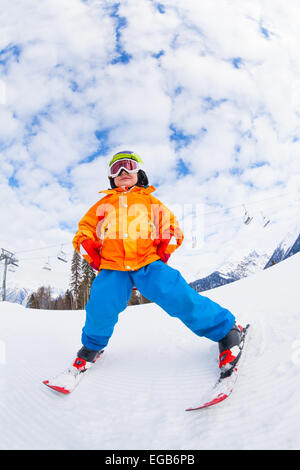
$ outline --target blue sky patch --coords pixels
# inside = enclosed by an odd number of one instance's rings
[[[164,50],[161,50],[157,53],[153,53],[152,56],[153,57],[157,59],[158,59],[165,54]]]
[[[158,3],[157,2],[156,7],[159,12],[159,13],[164,14],[165,14],[165,7],[162,3]]]
[[[266,29],[268,28],[266,28],[261,25],[260,27],[260,31],[264,37],[268,39],[270,38],[270,34],[268,30]]]
[[[226,98],[223,98],[218,100],[214,100],[212,97],[208,96],[203,98],[204,107],[206,111],[215,109],[216,108],[220,106],[224,103],[228,101]]]
[[[18,62],[21,54],[21,47],[17,45],[13,45],[11,44],[4,48],[5,49],[0,50],[0,64],[5,66],[12,59]]]
[[[245,171],[241,168],[236,166],[234,167],[232,167],[229,171],[231,175],[238,176],[242,175],[244,172]]]
[[[81,160],[80,160],[79,164],[85,163],[89,163],[96,159],[98,157],[105,154],[109,151],[110,148],[109,143],[109,135],[110,129],[104,129],[102,130],[96,130],[94,133],[96,137],[99,142],[99,144],[95,152],[87,156]]]
[[[76,226],[75,224],[71,224],[66,222],[59,222],[59,228],[64,231],[67,231],[74,232],[74,226],[76,230]]]
[[[49,119],[50,119],[51,108],[51,104],[48,104],[43,110],[32,116],[31,120],[30,121],[26,123],[25,127],[26,131],[23,136],[23,144],[27,149],[30,142],[32,137],[36,136],[41,131],[42,125],[41,120],[42,118]]]
[[[232,64],[236,69],[240,69],[243,64],[243,62],[242,58],[238,57],[236,57],[232,59]]]
[[[77,92],[79,88],[79,87],[78,83],[74,80],[71,80],[70,83],[70,87],[73,92]]]
[[[169,127],[171,131],[170,140],[170,141],[175,143],[175,150],[178,150],[190,144],[196,137],[195,135],[189,134],[185,134],[182,130],[175,128],[177,127],[173,124],[172,123]]]
[[[26,124],[25,128],[27,132],[24,136],[25,139],[27,139],[33,136],[37,135],[40,128],[41,123],[40,122],[40,118],[38,114],[37,114],[33,116],[30,122],[31,123]]]
[[[183,87],[181,86],[177,86],[174,91],[175,96],[177,96],[181,94],[183,90]]]
[[[18,180],[15,175],[17,173],[15,173],[8,179],[8,183],[10,187],[14,188],[18,188],[19,187],[19,183]]]
[[[189,167],[190,166],[186,164],[182,158],[180,158],[177,160],[176,169],[176,173],[178,178],[185,176],[192,173],[191,172]]]
[[[266,161],[257,161],[257,162],[250,164],[250,168],[253,169],[253,168],[257,168],[265,166],[269,166],[269,163]]]
[[[125,51],[122,44],[121,39],[121,30],[127,26],[127,21],[126,17],[119,16],[118,12],[119,12],[120,3],[114,4],[111,12],[110,17],[114,18],[116,22],[115,35],[116,33],[116,45],[115,50],[117,55],[111,62],[111,64],[115,64],[120,63],[127,64],[131,60],[132,56]]]

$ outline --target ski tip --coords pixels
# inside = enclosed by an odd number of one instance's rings
[[[44,384],[50,388],[60,393],[67,394],[68,394],[71,392],[68,390],[63,387],[55,386],[56,385],[51,385],[49,382],[49,380],[44,380],[43,383]]]
[[[191,411],[203,409],[208,408],[223,401],[228,397],[231,392],[228,394],[221,393],[216,396],[216,397],[209,401],[197,407],[188,408],[184,411]]]

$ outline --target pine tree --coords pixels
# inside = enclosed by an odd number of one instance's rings
[[[30,308],[47,309],[52,309],[54,304],[54,302],[52,298],[51,288],[50,286],[46,287],[44,286],[40,286],[36,292],[31,294],[28,305]]]
[[[128,302],[128,305],[139,305],[141,302],[141,295],[138,290],[134,289],[133,288],[131,296]]]
[[[30,308],[38,309],[40,308],[39,303],[37,299],[36,294],[32,293],[30,296],[27,307]]]
[[[64,302],[64,309],[68,310],[72,310],[73,308],[74,301],[72,293],[68,288],[66,292],[65,291]]]
[[[80,287],[82,279],[81,261],[81,257],[79,253],[75,251],[74,252],[71,265],[71,278],[70,289],[73,295],[74,303],[74,308],[77,309],[81,307],[79,305],[80,301]]]
[[[56,310],[64,310],[65,308],[64,296],[62,295],[60,295],[54,300],[53,305],[53,309]]]
[[[93,281],[95,278],[95,273],[93,269],[85,259],[83,259],[82,262],[81,266],[82,278],[80,286],[80,296],[79,294],[80,302],[80,308],[85,308],[85,306],[89,298],[91,286]]]
[[[152,301],[151,301],[145,297],[141,294],[141,302],[140,302],[141,304],[152,303]]]

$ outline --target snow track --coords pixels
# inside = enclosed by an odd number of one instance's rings
[[[299,287],[300,253],[277,265],[238,282],[210,291],[206,295],[232,310],[241,323],[251,322],[250,337],[243,366],[232,396],[215,408],[188,413],[184,409],[198,402],[215,381],[218,373],[218,345],[194,335],[178,320],[170,317],[157,306],[152,304],[127,308],[121,315],[107,350],[72,394],[67,396],[61,395],[44,386],[42,381],[68,367],[80,346],[80,336],[85,313],[80,311],[44,311],[27,309],[16,304],[0,303],[0,339],[5,347],[5,361],[0,363],[0,449],[274,449],[299,449],[300,379],[300,296]]]

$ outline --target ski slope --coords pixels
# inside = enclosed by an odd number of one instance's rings
[[[233,311],[241,323],[250,322],[252,333],[242,371],[232,396],[221,405],[211,409],[188,413],[184,409],[199,402],[201,397],[215,381],[218,371],[218,350],[216,344],[194,335],[178,320],[170,317],[154,304],[128,307],[121,315],[113,336],[103,356],[71,395],[58,394],[43,385],[42,381],[68,367],[80,345],[80,336],[84,318],[84,311],[48,311],[26,309],[18,304],[0,303],[0,449],[177,449],[300,449],[300,288],[300,253],[275,266],[234,283],[209,291],[208,296]]]

